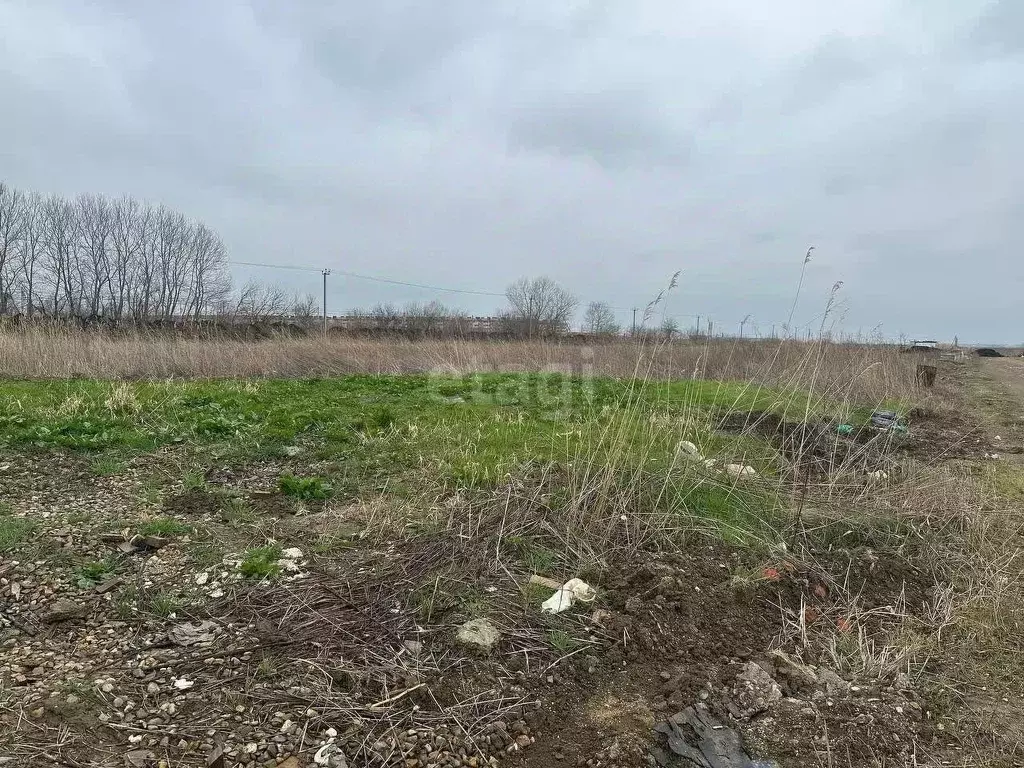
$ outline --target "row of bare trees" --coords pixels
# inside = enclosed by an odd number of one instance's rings
[[[166,207],[149,205],[128,197],[115,199],[89,194],[72,199],[26,193],[0,182],[0,315],[67,317],[141,322],[186,319],[237,311],[242,301],[258,308],[270,303],[277,312],[283,300],[275,290],[251,286],[233,297],[224,243],[212,229]]]

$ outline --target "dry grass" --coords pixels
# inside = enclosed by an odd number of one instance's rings
[[[163,334],[114,334],[33,329],[0,335],[0,368],[7,377],[28,378],[84,377],[106,379],[154,378],[295,377],[362,373],[385,374],[441,372],[451,373],[544,371],[632,378],[694,378],[753,381],[766,385],[791,385],[820,392],[845,391],[859,400],[873,402],[914,392],[914,361],[898,354],[895,348],[875,345],[837,345],[824,341],[813,342],[721,339],[650,344],[619,340],[586,345],[565,341],[485,341],[352,338],[274,338],[260,341],[187,339]]]

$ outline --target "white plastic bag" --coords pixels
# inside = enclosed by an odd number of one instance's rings
[[[541,604],[541,611],[545,613],[560,613],[570,608],[576,602],[590,603],[596,598],[596,592],[590,585],[578,578],[573,578],[566,582],[550,597]]]

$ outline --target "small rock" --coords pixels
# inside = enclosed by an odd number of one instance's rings
[[[737,717],[746,719],[766,711],[782,699],[782,692],[780,687],[768,672],[758,664],[753,662],[748,662],[737,677],[737,681],[733,689],[733,699]]]
[[[67,599],[62,599],[56,601],[50,605],[46,613],[41,619],[46,623],[56,623],[84,617],[89,611],[88,607]]]
[[[731,477],[735,478],[754,477],[758,475],[757,471],[752,467],[746,465],[734,464],[727,464],[724,468],[726,473]]]
[[[501,637],[501,633],[489,619],[483,618],[468,620],[459,627],[456,636],[457,641],[485,654],[490,652],[497,644]]]

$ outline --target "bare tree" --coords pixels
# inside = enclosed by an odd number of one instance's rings
[[[308,330],[313,328],[317,322],[320,315],[320,306],[317,298],[312,294],[307,294],[300,298],[297,294],[293,300],[291,311],[291,315],[297,325]]]
[[[288,293],[278,286],[250,282],[243,286],[239,293],[231,314],[238,320],[246,321],[252,324],[258,324],[282,318],[286,313],[290,305]]]
[[[505,293],[510,307],[505,317],[513,324],[518,326],[518,330],[530,336],[565,332],[569,327],[578,302],[577,298],[548,277],[539,277],[534,279],[522,278],[509,286]]]
[[[400,329],[402,317],[402,314],[396,306],[390,303],[381,303],[374,306],[369,313],[370,324],[373,330],[382,331],[395,331]]]
[[[45,311],[37,302],[36,290],[37,278],[37,264],[41,255],[45,231],[43,217],[43,200],[37,193],[26,195],[24,210],[24,225],[22,233],[20,252],[18,256],[16,282],[20,282],[24,298],[23,305],[25,314],[32,317],[38,309]]]
[[[614,311],[606,302],[590,302],[584,314],[583,331],[589,334],[605,336],[615,335],[619,333],[620,327],[616,321]]]
[[[16,311],[17,306],[12,290],[14,286],[14,276],[11,269],[16,251],[20,250],[20,244],[23,234],[25,197],[22,193],[5,184],[0,181],[0,316]]]
[[[666,315],[661,324],[660,331],[662,336],[667,340],[671,340],[675,338],[679,335],[680,329],[679,325],[675,318]]]

